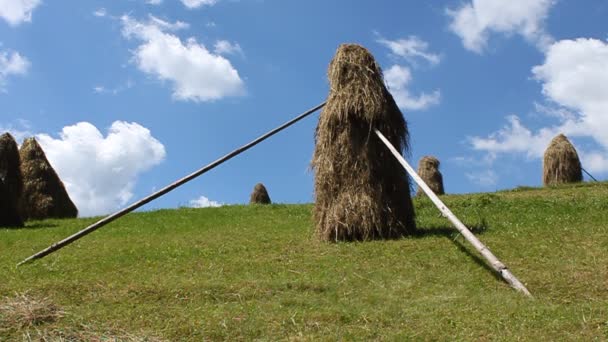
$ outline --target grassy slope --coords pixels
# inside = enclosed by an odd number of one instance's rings
[[[466,243],[452,232],[448,221],[441,217],[428,199],[416,200],[419,226],[425,228],[422,236],[392,241],[329,244],[317,241],[312,234],[311,205],[233,206],[217,208],[166,210],[133,214],[32,265],[14,268],[18,261],[89,224],[93,219],[53,220],[32,223],[27,229],[14,230],[0,229],[0,298],[24,292],[51,300],[66,311],[66,317],[39,329],[86,325],[102,331],[110,329],[159,336],[170,340],[231,339],[368,339],[515,340],[608,339],[608,183],[596,183],[565,187],[443,197],[446,203],[466,225],[477,227],[478,236],[527,286],[536,298],[529,301],[496,278]],[[21,337],[24,331],[0,325],[0,340]]]

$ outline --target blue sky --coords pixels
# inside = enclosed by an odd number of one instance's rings
[[[340,43],[361,43],[373,53],[384,69],[386,82],[410,125],[412,151],[409,161],[415,165],[424,154],[439,157],[447,193],[478,192],[541,184],[542,154],[550,139],[561,131],[569,136],[581,155],[583,166],[597,178],[605,179],[608,172],[608,86],[608,5],[607,1],[541,0],[375,1],[165,0],[82,1],[0,0],[0,131],[10,131],[20,142],[24,137],[36,135],[84,216],[107,214],[195,170],[324,100],[328,92],[326,68]],[[151,204],[145,209],[246,203],[255,183],[265,183],[274,202],[303,203],[313,201],[313,173],[309,170],[317,114]]]

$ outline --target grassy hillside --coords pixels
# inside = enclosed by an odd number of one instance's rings
[[[417,219],[422,231],[419,236],[391,241],[328,244],[317,241],[312,232],[311,205],[234,206],[217,208],[166,210],[132,214],[35,263],[17,268],[16,262],[91,223],[95,219],[51,220],[31,223],[23,230],[0,229],[0,341],[41,337],[85,339],[112,337],[127,340],[337,340],[407,340],[608,340],[608,183],[588,183],[551,189],[525,189],[487,194],[443,196],[446,203],[529,288],[536,299],[527,299],[499,280],[478,256],[453,230],[428,199],[416,200]]]

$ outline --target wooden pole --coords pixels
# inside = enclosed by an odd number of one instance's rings
[[[583,171],[592,179],[596,182],[597,182],[599,181],[588,172],[588,171],[581,167],[582,171]]]
[[[43,257],[68,245],[86,235],[96,230],[163,195],[188,182],[256,145],[266,139],[297,122],[325,106],[325,101],[315,107],[303,113],[291,120],[259,137],[247,144],[240,147],[204,167],[150,195],[140,200],[121,210],[102,219],[80,231],[68,237],[25,259],[16,265],[19,266],[29,262]]]
[[[530,293],[524,285],[510,272],[506,266],[495,257],[492,253],[450,210],[434,193],[419,176],[415,171],[392,145],[382,134],[381,132],[375,129],[377,135],[387,147],[409,174],[422,189],[437,207],[452,223],[456,228],[474,247],[489,263],[492,268],[508,283],[517,290],[531,297]]]

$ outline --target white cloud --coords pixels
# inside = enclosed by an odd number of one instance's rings
[[[217,3],[220,0],[181,0],[181,1],[187,8],[192,9],[198,8],[205,5],[207,6],[211,6]]]
[[[553,120],[557,120],[556,124],[546,126],[534,132],[521,124],[520,119],[514,116],[509,117],[509,125],[485,138],[473,137],[471,141],[473,149],[494,153],[523,153],[532,158],[541,158],[547,145],[556,134],[563,133],[572,140],[579,138],[590,138],[598,147],[579,147],[578,151],[584,167],[591,172],[602,173],[608,172],[608,114],[608,99],[605,86],[608,82],[608,43],[599,40],[582,38],[574,40],[562,40],[551,45],[547,50],[544,63],[531,69],[535,79],[542,83],[542,90],[548,101],[560,107],[549,116]]]
[[[107,10],[104,8],[99,8],[93,12],[93,15],[97,17],[105,17],[107,14]]]
[[[553,40],[545,30],[544,23],[550,9],[556,1],[552,0],[472,0],[456,10],[446,10],[451,19],[450,29],[462,39],[463,44],[467,49],[478,53],[482,53],[492,32],[507,34],[519,34],[543,50],[550,45]]]
[[[0,0],[0,16],[5,20],[12,26],[16,26],[24,22],[31,22],[31,18],[33,10],[42,2],[39,0]]]
[[[229,41],[223,40],[219,40],[215,43],[214,48],[214,53],[218,55],[239,55],[244,56],[244,55],[243,51],[238,43],[230,43]]]
[[[208,51],[204,45],[197,43],[194,38],[190,38],[184,43],[175,35],[165,32],[185,28],[187,24],[179,22],[171,24],[154,17],[147,22],[140,22],[124,15],[121,19],[123,26],[123,35],[127,38],[134,38],[143,42],[133,52],[133,59],[140,70],[156,77],[161,80],[171,82],[173,86],[173,97],[178,100],[187,100],[200,102],[217,100],[229,96],[239,96],[244,94],[244,83],[228,59]]]
[[[160,5],[162,2],[162,0],[146,0],[145,2],[146,4],[155,5]]]
[[[31,131],[31,126],[29,121],[21,119],[17,119],[14,123],[10,124],[6,124],[4,125],[0,124],[0,134],[3,134],[5,132],[9,132],[14,138],[16,142],[20,145],[24,139],[33,135]]]
[[[497,184],[498,178],[497,174],[492,169],[486,169],[488,170],[477,171],[466,173],[465,175],[469,181],[482,187],[487,188],[493,187]]]
[[[30,66],[30,62],[25,57],[21,56],[18,52],[0,51],[0,92],[4,92],[7,78],[14,75],[22,75],[26,74]]]
[[[165,148],[159,141],[152,136],[149,130],[136,123],[117,121],[112,124],[105,138],[96,127],[87,122],[81,122],[71,126],[64,127],[58,138],[54,138],[46,134],[38,134],[36,137],[51,163],[64,183],[70,196],[78,207],[80,216],[88,216],[106,214],[126,204],[133,196],[132,192],[138,177],[141,173],[160,163],[165,158]]]
[[[222,206],[223,204],[219,202],[210,200],[206,197],[205,196],[201,196],[197,199],[191,200],[189,204],[189,206],[195,208],[216,207]]]
[[[397,57],[403,58],[413,63],[417,57],[425,60],[432,65],[437,65],[440,61],[440,56],[436,54],[429,52],[428,51],[429,44],[426,42],[415,36],[411,36],[406,39],[389,40],[381,37],[376,41],[379,43],[390,49],[392,54]]]
[[[384,75],[387,85],[397,104],[401,109],[408,110],[423,110],[439,103],[441,98],[440,90],[434,90],[431,94],[423,93],[417,96],[413,96],[407,88],[412,79],[410,68],[398,65],[393,65],[392,67],[385,71]]]

